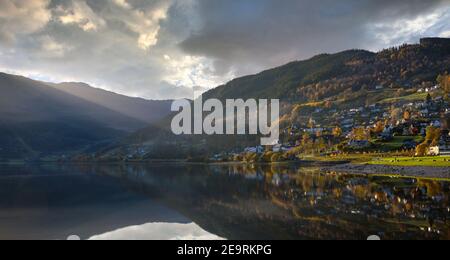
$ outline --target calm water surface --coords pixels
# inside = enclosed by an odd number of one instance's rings
[[[293,166],[262,167],[224,166],[148,165],[133,164],[129,165],[58,165],[0,166],[0,239],[64,239],[73,234],[85,239],[365,239],[371,235],[377,235],[384,239],[450,239],[450,183],[444,180],[435,180],[371,176],[341,175],[321,172],[313,168],[301,168]]]

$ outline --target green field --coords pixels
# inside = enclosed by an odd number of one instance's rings
[[[382,103],[395,103],[403,101],[414,101],[425,100],[428,95],[428,93],[417,93],[406,96],[393,98],[388,98],[381,101],[379,102]]]
[[[375,141],[375,143],[379,149],[383,150],[392,151],[398,150],[402,149],[405,144],[406,141],[413,141],[417,143],[419,143],[423,142],[423,137],[419,136],[395,136],[391,141],[387,142],[379,141],[380,140]]]
[[[450,167],[450,156],[438,156],[434,157],[420,157],[416,158],[408,157],[399,157],[379,158],[373,159],[367,164],[378,165],[401,166],[417,166],[440,167]]]

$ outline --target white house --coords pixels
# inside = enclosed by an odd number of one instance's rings
[[[428,153],[426,153],[430,156],[436,156],[440,155],[440,150],[439,146],[432,146],[434,147],[430,147],[428,150]]]
[[[245,151],[247,153],[263,153],[264,151],[264,147],[260,146],[255,146],[257,147],[249,147],[245,148],[244,152]]]

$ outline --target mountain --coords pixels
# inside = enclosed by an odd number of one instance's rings
[[[347,91],[356,92],[363,88],[370,90],[380,86],[392,88],[414,88],[424,82],[435,81],[437,74],[450,70],[450,39],[444,38],[426,38],[421,40],[420,44],[406,45],[395,47],[375,53],[362,50],[350,50],[335,54],[321,54],[308,60],[292,62],[283,66],[262,72],[258,74],[235,79],[224,85],[211,90],[204,95],[205,99],[214,97],[225,98],[277,98],[293,102],[304,102],[319,101],[329,98],[338,97],[340,93]]]
[[[335,54],[324,54],[316,56],[308,60],[302,61],[292,62],[283,66],[265,71],[258,74],[243,77],[235,79],[223,85],[211,90],[204,95],[205,98],[242,98],[246,99],[251,98],[292,98],[288,96],[292,90],[300,86],[314,83],[330,79],[348,74],[345,64],[350,61],[355,60],[366,60],[374,57],[375,54],[367,51],[355,50],[351,50]]]
[[[162,116],[166,115],[169,111],[163,112],[164,104],[159,108],[160,102],[145,101],[140,99],[130,98],[95,89],[91,89],[85,85],[79,89],[70,84],[54,85],[17,76],[0,73],[0,159],[15,158],[34,158],[48,155],[69,153],[73,151],[78,151],[104,143],[109,143],[143,127]],[[133,113],[134,107],[142,107],[143,112]],[[144,117],[144,113],[151,114],[155,112],[159,115]],[[130,105],[130,110],[122,109],[124,105]],[[92,97],[82,96],[92,94]],[[131,105],[136,102],[136,106]]]
[[[99,105],[127,116],[149,124],[154,123],[169,115],[172,101],[168,100],[159,101],[155,100],[148,100],[140,98],[134,98],[122,95],[96,88],[90,86],[84,83],[63,83],[50,85],[62,91],[85,100]]]
[[[337,123],[332,116],[338,111],[355,108],[364,107],[380,103],[387,108],[393,105],[385,101],[393,98],[411,100],[419,89],[435,86],[437,76],[450,70],[450,38],[427,38],[421,40],[419,44],[404,45],[383,50],[377,53],[361,50],[350,50],[334,54],[321,54],[307,60],[294,62],[256,74],[235,79],[204,94],[203,99],[216,98],[220,99],[277,98],[281,100],[281,123],[288,126],[297,123],[307,125],[310,118],[316,116],[316,125],[327,127],[335,127]],[[122,145],[96,155],[102,158],[122,158],[127,157],[147,159],[158,158],[183,158],[222,151],[238,150],[250,144],[255,145],[257,138],[238,136],[174,136],[170,131],[170,118],[166,118],[159,127],[149,127],[139,131],[123,140]]]

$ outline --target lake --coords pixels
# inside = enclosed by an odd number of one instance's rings
[[[373,234],[385,239],[450,239],[450,181],[414,178],[395,178],[387,176],[363,176],[320,172],[317,168],[293,166],[191,165],[175,164],[85,164],[81,165],[61,164],[44,164],[40,165],[0,165],[0,239],[40,239],[63,240],[75,235],[83,239],[288,239],[366,239]]]

